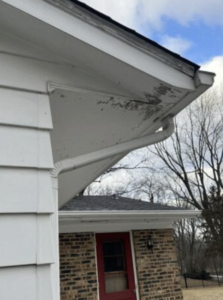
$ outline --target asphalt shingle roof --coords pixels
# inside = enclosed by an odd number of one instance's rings
[[[154,203],[122,197],[118,198],[114,196],[77,196],[59,209],[62,211],[115,211],[128,211],[143,210],[141,211],[148,210],[185,210],[182,208]]]

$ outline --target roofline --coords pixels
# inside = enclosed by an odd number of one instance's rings
[[[119,40],[140,51],[155,58],[177,70],[192,77],[200,67],[200,66],[167,49],[146,37],[123,25],[113,20],[107,16],[100,12],[79,1],[73,0],[65,1],[67,0],[45,0],[43,1],[55,7],[61,11],[63,11],[80,20],[100,31]],[[83,36],[80,39],[84,41]],[[67,31],[71,32],[71,28]],[[98,44],[94,42],[92,45]],[[6,1],[13,1],[11,0],[3,0]]]
[[[69,0],[78,6],[92,14],[102,19],[111,24],[112,24],[130,34],[149,44],[154,46],[171,55],[178,59],[179,59],[195,68],[195,72],[196,71],[201,67],[199,65],[195,63],[166,48],[157,43],[141,34],[134,30],[114,20],[107,15],[106,15],[102,13],[82,2],[77,0]],[[52,0],[48,0],[51,1],[52,3]]]
[[[192,211],[172,210],[168,211],[159,210],[155,211],[88,211],[59,211],[59,229],[60,233],[87,232],[111,232],[126,231],[148,229],[168,229],[172,228],[174,222],[178,221],[185,218],[189,218],[191,219],[195,218],[202,213],[199,211]]]
[[[114,24],[96,15],[81,7],[80,3],[62,0],[44,0],[40,1],[32,0],[26,1],[2,0],[0,3],[9,9],[15,10],[20,14],[21,22],[25,22],[27,18],[33,17],[40,22],[53,30],[58,30],[58,33],[66,34],[68,41],[74,46],[74,42],[83,43],[87,47],[91,47],[120,62],[127,65],[140,72],[164,82],[174,87],[184,89],[191,93],[196,90],[194,79],[196,73],[196,69],[199,68],[196,64],[189,62],[185,59],[140,35],[140,38],[133,34],[131,29],[121,29],[123,25],[121,25],[114,21]],[[63,48],[59,50],[63,55],[64,59],[68,59],[69,62],[74,62],[71,54],[71,58]],[[27,29],[27,37],[33,32]],[[47,40],[50,49],[50,38]],[[109,47],[112,42],[114,47]],[[17,28],[12,26],[13,30]],[[37,39],[38,43],[42,41]],[[147,39],[146,43],[143,39]],[[133,57],[137,57],[136,61]]]
[[[202,211],[194,210],[156,210],[148,211],[142,210],[144,211],[135,210],[129,211],[123,210],[101,211],[76,211],[72,210],[74,211],[59,211],[59,216],[61,219],[72,218],[77,218],[77,219],[81,218],[82,220],[105,219],[117,219],[124,218],[126,219],[131,218],[153,217],[158,218],[156,217],[181,218],[194,218],[200,215]]]

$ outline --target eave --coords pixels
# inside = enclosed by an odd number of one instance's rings
[[[133,230],[146,229],[151,229],[172,228],[173,222],[186,218],[194,218],[198,217],[201,213],[200,211],[184,210],[158,210],[154,211],[81,211],[59,211],[59,228],[60,232],[84,232],[88,231],[99,232],[105,232]]]
[[[197,64],[187,63],[185,59],[177,58],[176,54],[170,55],[160,49],[161,47],[152,46],[152,50],[147,47],[140,45],[132,38],[123,37],[122,30],[112,31],[101,22],[100,26],[93,18],[88,18],[83,14],[70,10],[62,4],[55,6],[57,1],[48,1],[24,0],[25,1],[1,0],[6,5],[1,7],[2,14],[1,19],[4,23],[5,10],[9,8],[20,13],[20,23],[15,24],[11,19],[10,28],[19,33],[19,27],[31,17],[41,22],[44,27],[50,26],[58,31],[58,43],[60,43],[60,39],[62,33],[66,34],[66,42],[61,44],[67,45],[68,51],[63,47],[59,47],[52,43],[50,32],[45,40],[45,33],[41,30],[41,36],[36,35],[36,24],[32,29],[32,25],[23,28],[23,35],[39,44],[44,43],[44,46],[50,48],[53,44],[53,52],[62,55],[63,59],[67,59],[71,62],[73,58],[71,49],[74,39],[89,46],[102,52],[144,73],[152,76],[175,87],[179,87],[193,91],[195,87],[193,78],[198,68]],[[89,61],[85,55],[84,48],[82,53],[85,63],[89,65]]]
[[[193,76],[195,72],[199,69],[198,65],[165,48],[155,42],[133,30],[115,21],[111,18],[96,10],[91,7],[80,1],[72,0],[69,1],[65,0],[44,0],[49,3],[84,21],[102,30],[110,35],[112,35],[141,50],[148,54],[152,55],[158,59],[165,62],[165,63],[175,67],[175,68],[183,71],[189,75]]]
[[[155,45],[147,45],[131,34],[113,24],[109,25],[106,20],[101,20],[78,9],[70,10],[66,7],[52,5],[52,2],[40,0],[26,0],[22,1],[2,0],[0,4],[0,27],[3,35],[7,35],[14,41],[4,49],[4,42],[0,47],[1,62],[4,66],[1,76],[1,87],[40,94],[46,94],[50,99],[50,106],[54,127],[51,133],[51,139],[54,163],[59,162],[67,158],[71,159],[91,154],[102,149],[110,149],[126,142],[130,143],[139,137],[150,136],[162,127],[164,119],[175,116],[211,86],[214,80],[214,74],[200,71],[197,66]],[[106,170],[113,165],[130,151],[130,146],[128,152],[117,155],[112,154],[108,157],[102,161],[89,164],[74,171],[59,176],[59,207],[75,196]]]

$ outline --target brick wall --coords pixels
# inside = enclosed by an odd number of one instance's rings
[[[61,300],[97,300],[97,278],[95,256],[95,241],[93,233],[71,233],[67,234],[60,234],[60,269],[61,291]]]
[[[166,229],[164,230],[146,230],[134,231],[133,234],[136,262],[138,277],[140,300],[181,300],[183,299],[180,282],[179,268],[177,262],[176,253],[173,240],[172,229]],[[154,245],[153,254],[147,249],[146,242],[149,235],[153,236]]]
[[[144,230],[134,231],[133,234],[138,280],[139,286],[140,300],[181,300],[183,299],[181,290],[179,272],[176,256],[172,233],[171,229],[163,230]],[[61,300],[97,300],[97,277],[95,255],[95,242],[93,233],[71,233],[67,234],[60,234],[60,246],[61,290]],[[154,244],[154,252],[153,254],[147,249],[146,242],[149,235],[153,236]]]

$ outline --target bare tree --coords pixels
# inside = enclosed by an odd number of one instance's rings
[[[200,219],[184,219],[179,221],[174,224],[174,235],[175,243],[177,250],[178,260],[182,273],[189,273],[200,272],[206,269],[207,261],[204,257],[205,253],[205,248],[204,238],[201,231],[199,229],[201,221]]]
[[[150,157],[144,157],[140,160],[135,159],[133,164],[121,163],[107,171],[97,182],[105,179],[124,170],[132,174],[128,180],[116,188],[107,187],[100,185],[88,192],[98,194],[113,194],[115,193],[139,199],[145,199],[151,202],[163,202],[176,205],[178,201],[185,203],[196,209],[202,210],[205,224],[206,235],[209,241],[213,241],[219,250],[222,249],[223,242],[222,225],[223,214],[216,214],[216,207],[221,207],[223,184],[223,180],[222,176],[223,168],[223,99],[221,91],[212,89],[212,91],[207,93],[197,100],[182,113],[177,117],[175,134],[168,140],[155,146],[149,148]],[[210,192],[210,187],[214,187],[215,193],[213,202],[213,196]],[[190,230],[194,231],[193,224],[190,224]],[[138,170],[142,171],[139,177]]]
[[[209,191],[211,186],[214,186],[217,199],[221,199],[223,184],[222,171],[223,173],[223,115],[222,98],[220,92],[216,90],[212,90],[211,92],[207,93],[190,106],[177,120],[178,125],[176,127],[175,133],[169,141],[158,144],[154,149],[150,150],[161,162],[158,169],[165,174],[165,183],[166,189],[170,190],[176,198],[186,202],[195,208],[204,211],[203,216],[215,243],[220,250],[223,244],[223,235],[219,234],[220,230],[219,226],[222,226],[222,217],[216,222],[212,214],[206,212],[211,210],[212,204],[210,192]]]

